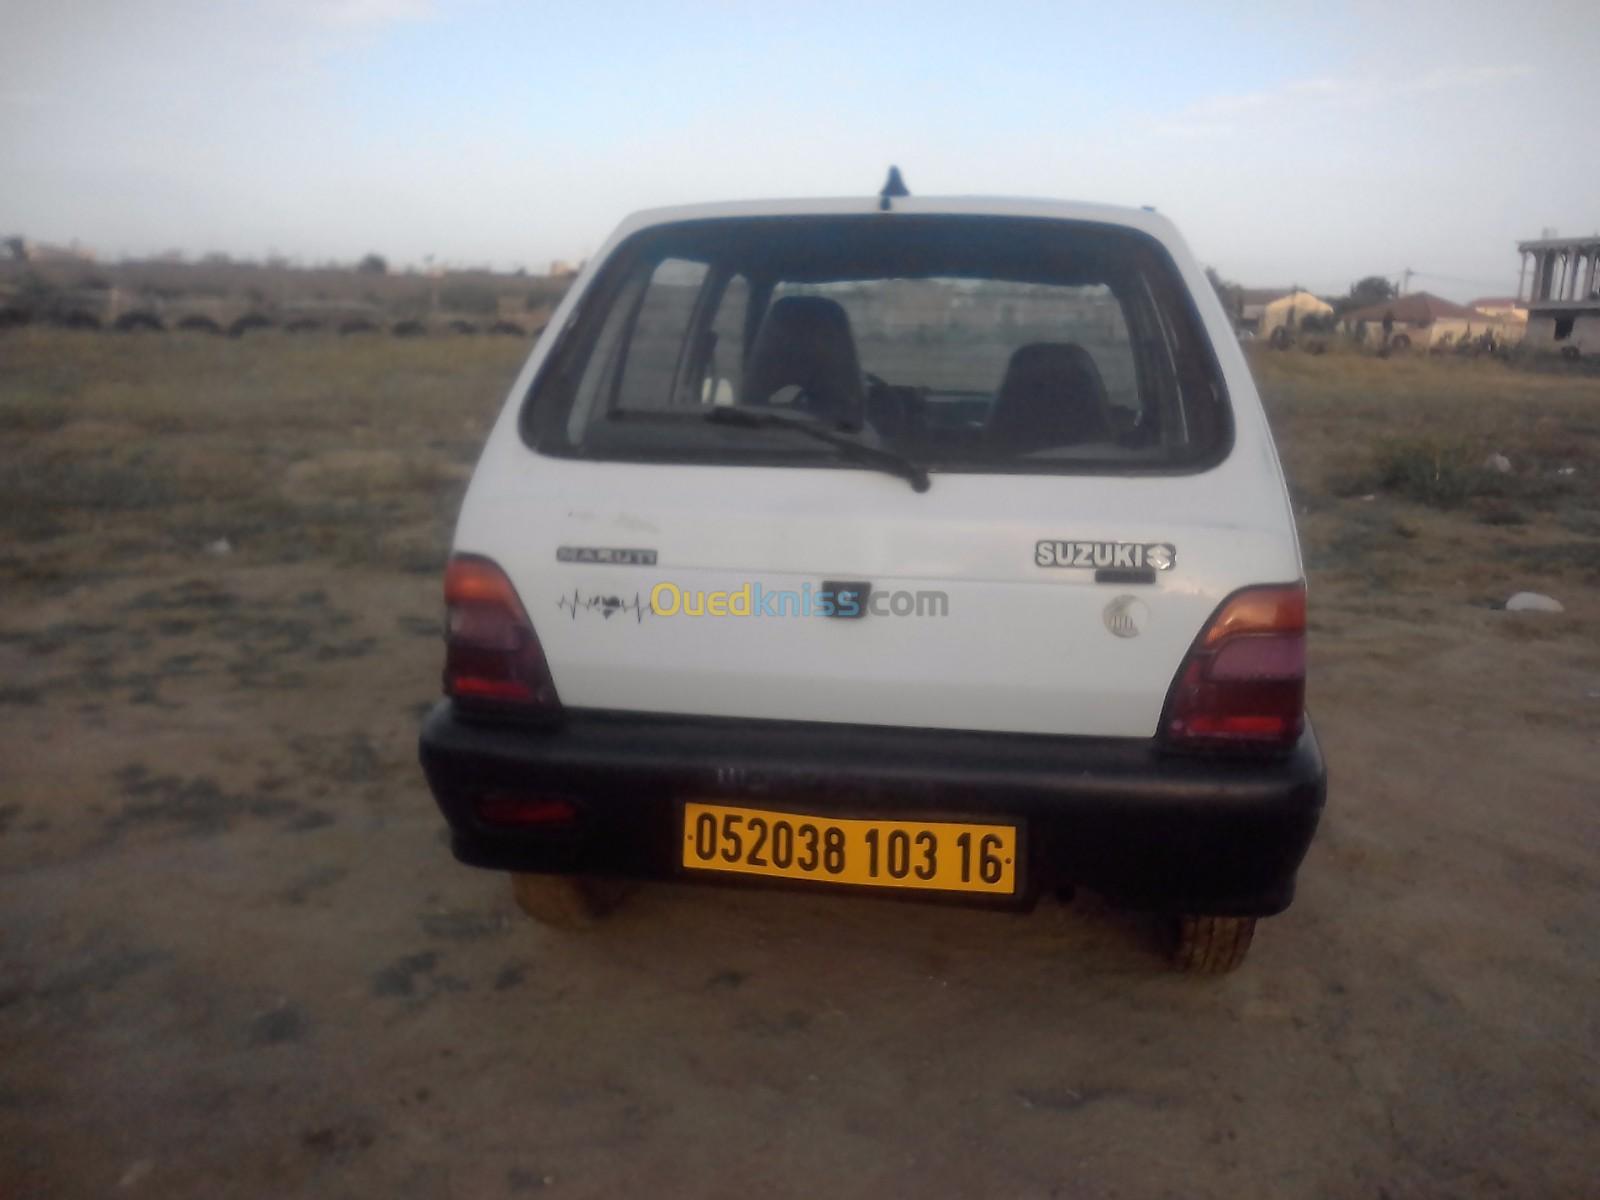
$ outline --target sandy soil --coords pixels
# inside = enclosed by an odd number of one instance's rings
[[[1600,610],[1591,587],[1566,587],[1564,616],[1496,612],[1478,599],[1502,584],[1470,566],[1495,539],[1530,535],[1356,497],[1321,501],[1305,518],[1315,609],[1313,712],[1333,771],[1331,806],[1290,912],[1263,925],[1245,969],[1222,980],[1168,974],[1149,923],[1080,898],[1020,916],[803,893],[650,885],[605,925],[584,935],[549,933],[517,916],[502,878],[455,865],[414,762],[415,723],[437,687],[437,584],[433,575],[375,563],[269,562],[189,548],[114,557],[115,569],[11,586],[0,624],[0,1196],[628,1196],[1248,1197],[1581,1196],[1599,1194],[1600,886]]]

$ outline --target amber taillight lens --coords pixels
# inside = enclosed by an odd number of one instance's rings
[[[487,558],[473,555],[454,555],[447,565],[445,584],[446,620],[446,659],[442,681],[446,695],[465,704],[506,709],[528,714],[549,715],[560,713],[560,702],[538,638],[512,583],[499,566]]]
[[[1306,597],[1304,583],[1247,587],[1225,599],[1195,640],[1171,687],[1162,719],[1160,737],[1169,746],[1182,749],[1277,753],[1296,744],[1304,726]]]

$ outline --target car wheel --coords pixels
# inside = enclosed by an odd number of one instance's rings
[[[1172,962],[1179,971],[1200,974],[1223,974],[1234,970],[1243,963],[1251,943],[1256,923],[1256,918],[1210,916],[1185,916],[1178,918],[1176,945]]]
[[[515,873],[511,875],[514,900],[523,912],[538,923],[554,929],[577,930],[588,928],[615,909],[623,898],[623,887],[620,883],[580,876]]]

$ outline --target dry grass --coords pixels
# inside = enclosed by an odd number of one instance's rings
[[[525,342],[475,339],[370,340],[266,335],[238,340],[179,336],[115,336],[28,330],[6,336],[0,379],[0,423],[11,449],[0,467],[0,528],[10,549],[0,561],[0,579],[57,582],[118,572],[142,555],[192,555],[222,537],[245,562],[285,562],[323,556],[340,563],[429,568],[438,564],[453,507],[485,430],[526,353]]]
[[[1381,359],[1346,352],[1319,356],[1262,351],[1252,354],[1252,362],[1290,478],[1307,493],[1348,491],[1340,485],[1373,471],[1396,445],[1434,446],[1450,459],[1468,455],[1475,467],[1490,453],[1506,454],[1521,477],[1600,458],[1600,380],[1574,374],[1537,374],[1497,360],[1412,356]]]
[[[12,428],[17,415],[46,407],[54,418],[126,423],[148,433],[280,432],[293,437],[318,431],[400,425],[442,432],[452,414],[479,417],[486,383],[496,403],[529,349],[525,341],[463,338],[369,339],[263,333],[238,340],[201,335],[115,335],[28,329],[6,334],[0,377],[0,427]]]
[[[1292,488],[1312,576],[1347,576],[1380,593],[1404,589],[1492,606],[1514,590],[1539,590],[1567,596],[1600,582],[1600,380],[1577,373],[1535,373],[1497,360],[1412,356],[1385,359],[1340,353],[1317,356],[1261,350],[1251,358]],[[1504,454],[1513,469],[1503,474],[1484,465],[1489,454]]]

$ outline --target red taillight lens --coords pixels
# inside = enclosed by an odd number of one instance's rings
[[[460,555],[450,558],[445,579],[446,623],[446,660],[443,679],[446,695],[465,702],[488,702],[527,712],[558,713],[561,705],[538,639],[510,580],[494,562],[478,556]]]
[[[487,824],[507,826],[549,828],[569,827],[577,824],[578,812],[576,804],[565,797],[502,791],[490,791],[477,799],[475,806],[478,817]]]
[[[1190,749],[1282,750],[1296,743],[1304,725],[1305,656],[1305,591],[1303,583],[1246,588],[1227,598],[1201,631],[1178,673],[1168,697],[1160,731],[1167,744]]]

